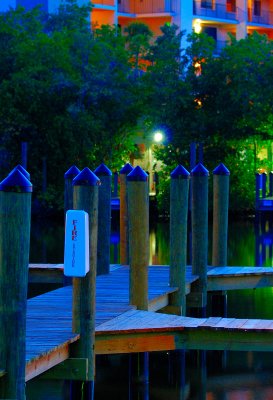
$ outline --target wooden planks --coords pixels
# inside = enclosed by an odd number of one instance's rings
[[[266,287],[273,287],[273,267],[234,267],[217,267],[208,269],[208,291],[227,290],[250,289]]]
[[[101,275],[97,277],[96,290],[96,337],[95,350],[97,354],[104,354],[143,351],[155,351],[177,349],[216,349],[273,351],[273,320],[221,318],[211,318],[203,319],[174,316],[154,312],[168,304],[168,296],[177,289],[169,287],[169,266],[150,266],[148,273],[149,291],[148,298],[150,311],[141,311],[129,304],[129,266],[111,266],[111,273],[107,275]],[[72,288],[67,286],[28,300],[27,320],[26,367],[26,380],[31,379],[70,357],[70,345],[79,339],[79,335],[72,333]],[[242,280],[253,279],[252,284],[265,280],[267,284],[271,282],[273,275],[273,268],[239,267],[221,267],[209,269],[208,274],[209,288],[214,280],[214,288],[222,282],[225,286],[243,288],[245,284]],[[197,276],[192,275],[191,267],[187,267],[186,272],[188,293],[192,283],[196,281]],[[47,265],[42,265],[41,270],[49,271],[53,269],[62,272],[62,264],[52,264],[49,269]],[[30,267],[35,270],[36,266]]]
[[[72,333],[72,287],[66,286],[28,300],[27,319],[26,367],[26,380],[29,380],[65,360],[69,357],[69,350],[70,344],[79,339],[79,335]],[[101,275],[97,277],[96,288],[96,327],[129,311],[134,312],[135,307],[129,304],[129,267],[112,266],[110,275]],[[152,304],[152,308],[156,310],[160,308],[162,303],[162,298],[167,304],[169,293],[173,292],[176,288],[170,288],[168,284],[168,267],[156,267],[149,269],[149,300]],[[50,265],[50,269],[55,268],[62,271],[62,265]],[[48,270],[48,265],[41,265],[41,269]]]
[[[273,351],[273,320],[223,318],[219,317],[214,317],[202,319],[160,314],[144,311],[135,310],[134,312],[129,312],[122,315],[118,318],[107,322],[97,327],[95,349],[97,354],[118,353],[165,350],[186,349],[223,350],[234,350],[241,351],[246,350],[269,351]]]

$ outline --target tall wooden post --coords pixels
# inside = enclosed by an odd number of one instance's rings
[[[25,170],[27,167],[27,157],[28,147],[28,143],[26,142],[21,142],[21,154],[22,166]]]
[[[171,304],[177,308],[178,315],[186,315],[186,272],[187,250],[187,224],[188,208],[189,186],[189,172],[182,166],[180,165],[172,171],[171,176],[170,201],[170,286],[178,287],[178,291],[171,297]]]
[[[199,276],[198,284],[195,285],[194,292],[190,297],[192,301],[191,307],[196,307],[200,309],[201,315],[204,314],[207,303],[207,268],[208,246],[208,179],[209,171],[199,162],[191,172],[192,192],[192,273]]]
[[[255,190],[256,188],[255,205],[257,211],[259,208],[259,201],[261,197],[261,185],[262,187],[261,180],[261,174],[257,173],[255,175]]]
[[[128,212],[127,179],[127,175],[134,169],[130,163],[126,163],[120,171],[120,264],[125,265],[129,265],[129,248],[128,227]]]
[[[212,253],[212,266],[218,267],[227,265],[227,252],[228,230],[228,214],[229,192],[229,180],[230,172],[221,162],[213,171],[213,230]],[[218,315],[226,316],[227,310],[227,296],[226,291],[211,292],[212,306],[212,311],[211,309],[212,316],[220,316]]]
[[[221,162],[213,171],[213,235],[212,262],[212,266],[227,266],[227,250],[228,228],[228,214],[229,192],[229,179],[230,173],[228,169]]]
[[[273,172],[271,171],[270,170],[269,177],[269,195],[270,197],[273,196]]]
[[[80,332],[80,338],[77,349],[77,357],[88,359],[88,371],[87,376],[92,388],[94,380],[95,370],[95,355],[94,351],[95,335],[95,309],[96,287],[97,246],[98,212],[98,192],[100,181],[96,175],[89,168],[84,168],[73,180],[74,191],[73,193],[74,209],[85,210],[89,215],[89,225],[90,271],[82,278],[73,278],[73,332]]]
[[[65,182],[64,195],[64,211],[71,210],[73,209],[73,183],[72,185],[73,180],[80,172],[80,170],[74,165],[69,168],[64,175]]]
[[[261,176],[262,176],[262,197],[264,198],[266,197],[267,181],[267,176],[266,172],[263,172]]]
[[[101,185],[99,189],[98,217],[98,235],[97,258],[97,275],[109,274],[110,266],[110,247],[111,225],[111,193],[112,173],[106,165],[102,163],[99,167],[96,168],[94,172],[101,182]]]
[[[148,275],[149,253],[149,206],[148,183],[148,174],[137,165],[127,176],[128,196],[129,237],[129,252],[130,274],[130,304],[136,305],[138,309],[147,310],[148,308]]]
[[[0,379],[0,398],[7,399],[25,400],[25,361],[26,317],[28,277],[30,234],[31,206],[31,199],[32,185],[28,179],[16,168],[9,176],[0,183],[0,311],[0,328],[1,332],[0,339],[0,367],[6,371],[6,375]]]

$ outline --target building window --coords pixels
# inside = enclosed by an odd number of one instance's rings
[[[236,10],[236,0],[227,0],[226,5],[226,11],[229,12],[235,12]]]
[[[217,28],[213,27],[204,27],[203,30],[204,34],[205,33],[216,41],[217,41]]]
[[[202,8],[213,9],[213,0],[201,0],[201,6]]]
[[[254,15],[257,16],[261,16],[261,1],[258,0],[254,0]]]

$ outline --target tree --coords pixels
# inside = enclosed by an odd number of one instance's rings
[[[37,198],[47,201],[48,206],[62,206],[63,173],[74,163],[80,168],[87,166],[94,169],[102,161],[106,162],[110,168],[120,168],[127,160],[133,147],[130,137],[130,130],[135,124],[139,114],[136,104],[137,93],[132,80],[127,78],[131,75],[131,66],[123,37],[110,27],[103,27],[95,32],[91,32],[87,20],[90,8],[77,6],[75,0],[68,0],[57,15],[44,16],[37,8],[27,13],[24,9],[18,9],[0,15],[0,35],[8,41],[9,46],[0,45],[6,50],[0,53],[0,64],[9,66],[1,69],[0,96],[0,123],[1,141],[0,146],[11,154],[9,169],[20,162],[20,146],[22,141],[27,141],[29,145],[29,156],[28,165]],[[47,164],[47,191],[42,193],[42,158]]]

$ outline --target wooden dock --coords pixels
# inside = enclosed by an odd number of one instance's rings
[[[157,312],[169,304],[169,297],[177,289],[169,287],[169,266],[149,266],[149,311],[136,310],[134,306],[129,305],[129,267],[112,266],[110,274],[97,276],[96,295],[96,335],[95,348],[96,354],[106,354],[183,349],[208,349],[273,351],[273,320],[221,318],[191,318],[165,314]],[[72,286],[66,286],[28,300],[27,315],[26,370],[26,382],[59,364],[64,368],[64,363],[73,363],[73,345],[78,339],[80,335],[72,333]],[[208,268],[208,290],[255,288],[260,287],[273,286],[273,268],[241,267]],[[62,273],[62,264],[46,266],[39,266],[43,274]],[[85,368],[77,368],[78,373],[69,374],[66,367],[65,372],[66,378],[84,380]],[[187,267],[187,294],[198,277],[191,275],[191,267]],[[30,278],[34,274],[37,280],[37,266],[30,265]],[[85,360],[77,360],[78,365],[85,365]]]

